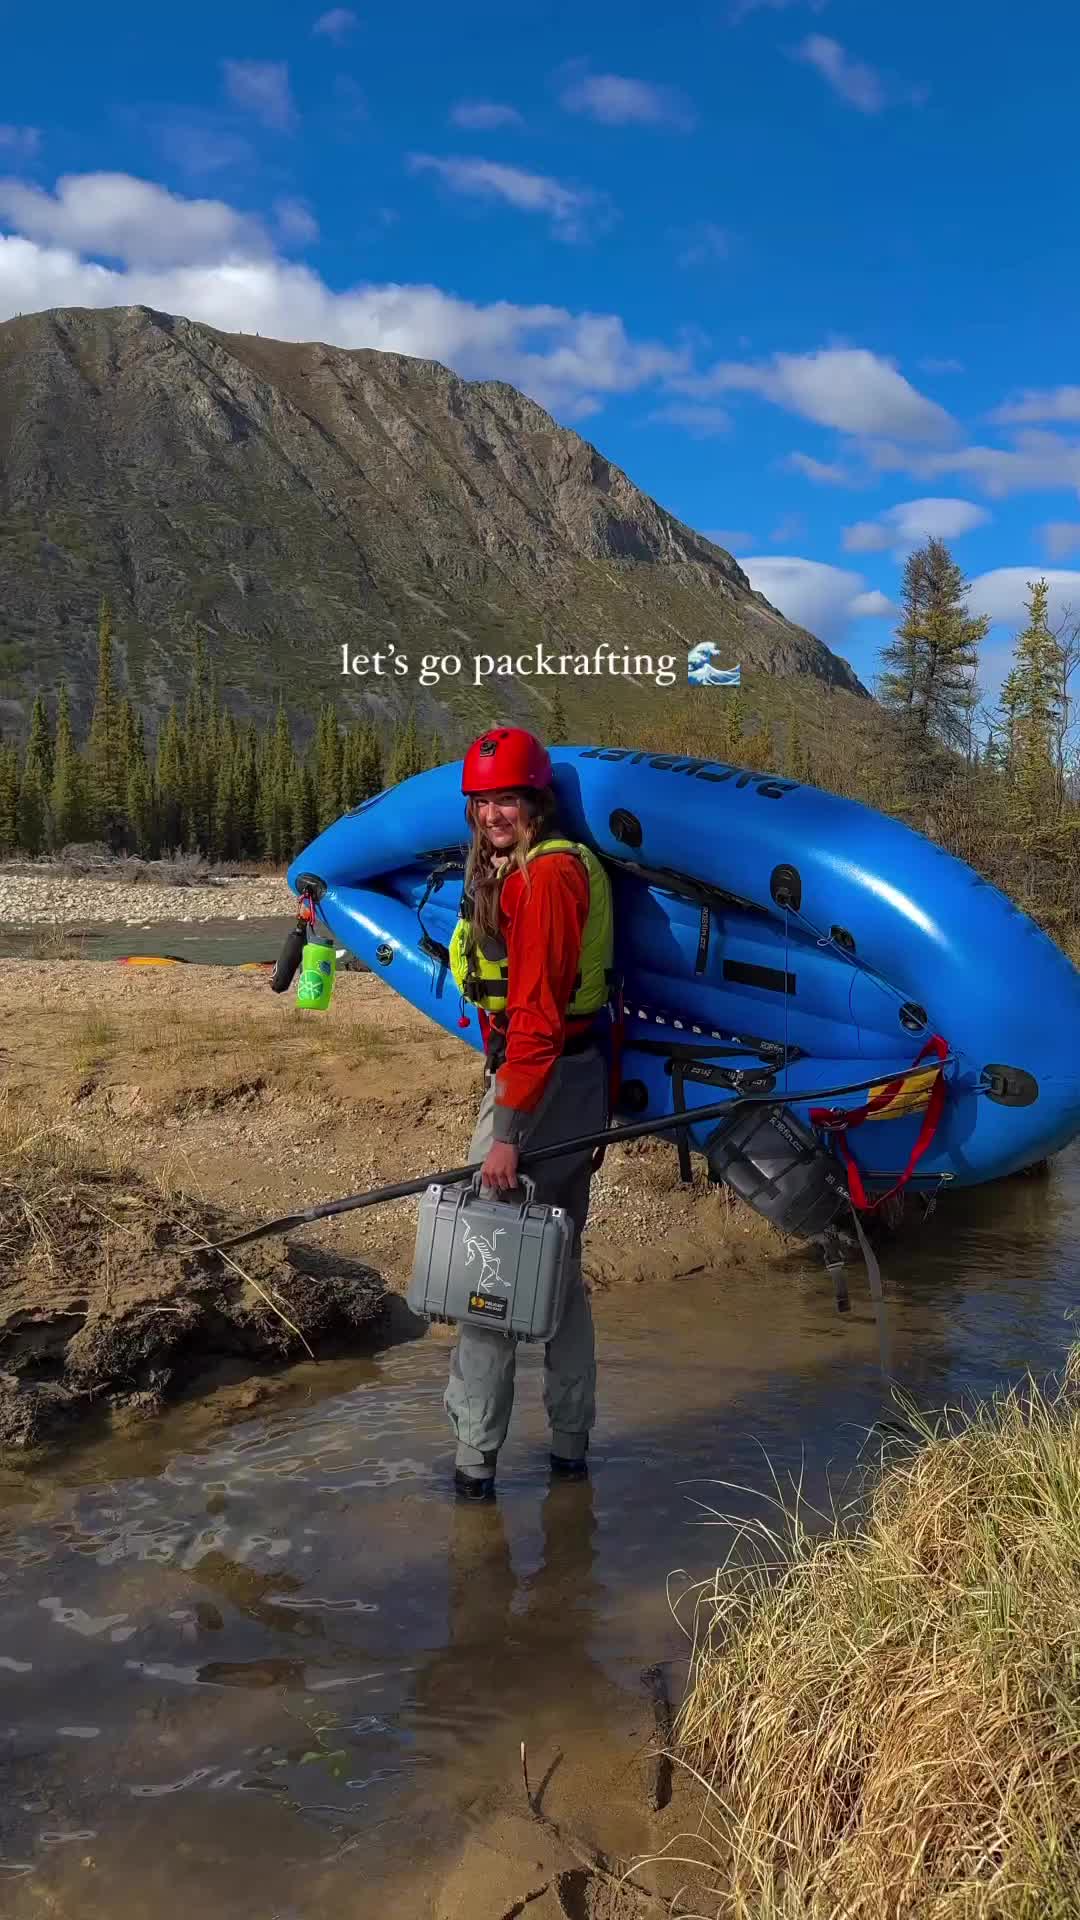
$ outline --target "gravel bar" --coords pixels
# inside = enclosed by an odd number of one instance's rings
[[[1,874],[0,879],[0,919],[11,931],[36,925],[72,926],[105,923],[145,926],[158,922],[184,922],[288,916],[297,903],[284,878],[227,878],[206,884],[181,887],[127,882],[100,877],[76,879],[45,875]]]

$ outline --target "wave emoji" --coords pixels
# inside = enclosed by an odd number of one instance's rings
[[[703,643],[690,651],[687,662],[689,685],[740,686],[741,666],[728,668],[718,665],[719,651],[713,643]]]

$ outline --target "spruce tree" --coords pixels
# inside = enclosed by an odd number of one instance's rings
[[[755,729],[743,739],[739,751],[740,762],[751,770],[764,773],[775,771],[775,757],[771,731],[767,724],[759,722]]]
[[[81,841],[89,831],[86,802],[86,780],[85,767],[76,747],[71,719],[68,689],[65,683],[59,693],[56,736],[50,798],[50,808],[54,846],[58,848]]]
[[[1057,813],[1056,748],[1060,723],[1061,649],[1048,621],[1048,584],[1045,579],[1029,584],[1028,624],[1016,640],[1011,694],[1014,699],[1012,771],[1028,822],[1044,824]]]
[[[87,747],[88,801],[93,830],[114,847],[120,843],[124,834],[126,791],[121,760],[122,747],[120,709],[113,678],[113,628],[111,607],[107,598],[103,598],[99,611],[97,688]]]
[[[12,744],[0,744],[0,853],[9,854],[17,851],[19,843],[19,760],[17,748]]]
[[[414,708],[410,705],[404,722],[395,735],[392,747],[389,774],[389,784],[394,785],[413,777],[425,769],[425,757],[417,729]]]
[[[560,686],[556,686],[553,693],[547,730],[547,736],[550,746],[566,744],[569,738],[566,714]]]
[[[810,772],[808,755],[803,739],[801,726],[797,707],[793,704],[789,713],[784,770],[788,778],[802,782],[808,780]]]
[[[903,615],[894,640],[882,655],[886,668],[878,684],[882,704],[900,712],[923,742],[934,738],[955,749],[970,751],[972,722],[977,700],[978,647],[991,624],[987,616],[971,616],[965,604],[970,586],[942,540],[934,538],[907,558],[901,595]]]
[[[259,751],[258,734],[254,722],[250,722],[240,743],[237,753],[237,850],[238,856],[257,857],[262,848],[259,824]]]
[[[186,774],[183,738],[175,705],[170,710],[158,736],[156,762],[156,788],[158,800],[158,830],[162,848],[167,851],[178,851],[185,845],[187,836],[186,801]]]
[[[425,767],[432,770],[443,763],[443,747],[439,730],[434,730],[429,739],[425,755]]]
[[[202,631],[188,622],[187,628],[192,644],[192,665],[185,711],[183,733],[185,778],[185,816],[186,842],[192,849],[206,853],[210,850],[215,794],[214,744],[216,715],[213,710],[205,643]]]
[[[130,836],[135,852],[143,858],[155,858],[159,851],[154,787],[144,754],[133,753],[129,765],[126,804],[126,810]]]
[[[314,780],[309,769],[294,759],[289,790],[289,837],[284,847],[283,858],[290,859],[302,852],[315,836],[317,829],[317,799]]]
[[[922,677],[925,648],[922,633],[928,591],[927,549],[912,550],[906,559],[900,598],[903,616],[893,639],[881,654],[884,670],[879,676],[877,694],[882,705],[907,717],[914,713]]]
[[[346,729],[342,742],[341,763],[341,794],[342,812],[347,811],[358,804],[360,729],[354,725]]]
[[[382,791],[386,782],[381,745],[375,728],[368,722],[362,730],[360,750],[358,756],[359,800],[373,797]]]
[[[288,861],[293,855],[293,820],[296,797],[296,758],[284,707],[280,700],[276,710],[274,726],[263,761],[260,780],[259,819],[265,857],[278,863]]]
[[[1012,773],[1016,748],[1017,718],[1022,706],[1023,690],[1020,677],[1014,664],[1002,685],[999,701],[996,732],[992,736],[993,753],[991,763],[1002,772]]]
[[[24,762],[18,789],[17,842],[22,852],[34,857],[45,850],[48,844],[49,830],[47,797],[39,766],[35,761]]]
[[[217,858],[232,860],[239,855],[241,817],[240,750],[238,742],[226,732],[223,736],[222,751],[217,766],[215,789],[212,840],[212,851]]]
[[[340,817],[342,805],[343,751],[341,737],[335,710],[328,702],[320,709],[313,748],[313,762],[312,775],[316,801],[318,831],[322,831]]]
[[[746,702],[741,686],[725,690],[722,696],[723,704],[720,714],[718,751],[722,760],[741,765],[745,749],[744,736],[746,721]]]
[[[44,698],[39,691],[33,703],[29,733],[24,755],[19,787],[18,834],[20,844],[26,852],[35,855],[45,850],[51,842],[51,789],[53,765],[53,746]]]
[[[54,749],[44,697],[39,691],[34,700],[24,761],[26,771],[35,771],[45,792],[50,791],[54,768]]]

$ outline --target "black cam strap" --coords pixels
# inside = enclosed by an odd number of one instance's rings
[[[417,919],[421,930],[421,937],[418,943],[420,951],[444,967],[449,965],[449,948],[444,944],[436,940],[428,933],[423,920],[423,910],[432,894],[440,889],[444,880],[451,874],[460,873],[460,865],[449,861],[432,868],[423,894],[416,908]]]
[[[776,1075],[771,1064],[739,1067],[724,1067],[718,1064],[721,1060],[747,1060],[748,1048],[738,1045],[706,1045],[666,1040],[634,1040],[635,1049],[664,1057],[672,1080],[674,1113],[691,1113],[685,1102],[685,1083],[688,1078],[696,1082],[728,1087],[737,1092],[769,1092],[775,1084]],[[684,1127],[675,1132],[675,1140],[681,1181],[687,1185],[692,1183],[689,1130]]]
[[[704,974],[708,960],[712,914],[710,905],[704,901],[700,906],[699,936],[695,967],[695,975],[700,976]]]

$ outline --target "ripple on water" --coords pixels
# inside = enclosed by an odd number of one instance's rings
[[[258,1869],[285,1882],[303,1829],[328,1860],[359,1844],[373,1890],[395,1844],[413,1864],[418,1830],[434,1863],[443,1822],[458,1837],[489,1790],[505,1782],[523,1737],[549,1758],[565,1743],[584,1752],[623,1702],[639,1714],[641,1666],[681,1657],[682,1641],[667,1612],[666,1577],[680,1567],[688,1585],[716,1567],[730,1536],[708,1522],[710,1505],[748,1509],[772,1481],[805,1471],[808,1496],[823,1486],[827,1464],[847,1472],[889,1404],[877,1373],[873,1321],[852,1274],[853,1315],[837,1322],[826,1277],[808,1269],[796,1279],[715,1275],[598,1302],[601,1403],[594,1476],[584,1488],[547,1488],[540,1354],[519,1355],[519,1397],[495,1508],[455,1510],[445,1494],[452,1454],[441,1403],[448,1355],[434,1343],[413,1343],[364,1364],[354,1388],[289,1406],[195,1444],[179,1410],[153,1432],[154,1467],[131,1475],[132,1448],[82,1452],[74,1485],[63,1468],[35,1477],[33,1517],[23,1505],[0,1547],[6,1580],[4,1669],[35,1717],[4,1732],[46,1793],[9,1805],[9,1874],[45,1870],[84,1838],[109,1867],[118,1915],[134,1896],[133,1801],[146,1805],[150,1848],[170,1846],[169,1808],[184,1809],[213,1874],[235,1853],[236,1823],[262,1801]],[[1080,1154],[1052,1181],[966,1201],[943,1231],[887,1258],[898,1371],[911,1392],[931,1406],[1030,1366],[1036,1373],[1058,1363],[1070,1338],[1075,1243],[1080,1233]],[[185,1920],[190,1901],[165,1886],[156,1920]],[[235,1920],[267,1920],[254,1892]],[[219,1891],[212,1878],[201,1889],[210,1911]]]

